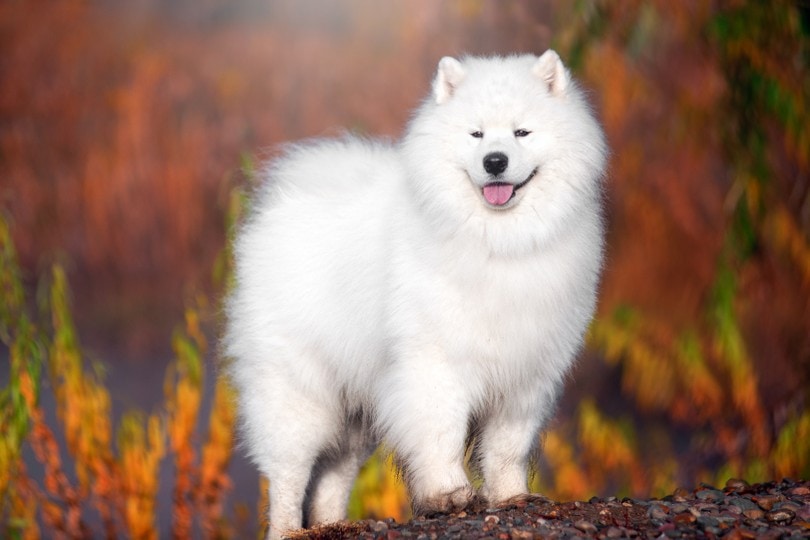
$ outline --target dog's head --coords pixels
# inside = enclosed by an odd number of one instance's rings
[[[485,58],[468,57],[460,61],[446,56],[439,63],[431,95],[416,114],[403,143],[415,190],[426,209],[441,212],[444,220],[456,220],[454,234],[467,230],[473,234],[483,235],[495,251],[511,252],[518,249],[536,248],[570,216],[575,215],[583,204],[593,204],[600,191],[599,180],[605,165],[606,149],[602,133],[577,87],[556,53],[550,50],[538,58],[532,55]]]

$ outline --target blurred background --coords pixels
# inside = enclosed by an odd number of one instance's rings
[[[605,186],[610,235],[598,315],[541,453],[532,487],[561,500],[613,494],[648,496],[740,476],[751,481],[810,475],[810,175],[810,1],[597,1],[260,0],[12,1],[0,3],[0,210],[7,236],[1,293],[5,304],[0,359],[8,358],[3,422],[19,424],[20,440],[6,435],[7,463],[24,462],[0,484],[4,517],[52,528],[80,527],[77,517],[132,532],[139,526],[126,508],[157,515],[143,530],[177,528],[213,499],[221,506],[201,528],[229,535],[237,522],[250,529],[262,504],[253,470],[227,443],[232,427],[225,395],[215,383],[216,339],[229,266],[227,240],[261,163],[282,142],[344,131],[396,138],[427,90],[442,55],[539,53],[553,46],[580,81],[605,128],[612,154]],[[366,468],[352,503],[352,515],[407,516],[402,488],[378,458]],[[106,515],[99,501],[139,490],[126,483],[125,449],[159,481],[149,493],[110,503]],[[47,487],[54,465],[38,457],[37,448],[47,448],[47,424],[64,456],[65,485]],[[70,427],[72,410],[111,418],[104,429]],[[206,459],[218,463],[213,495],[204,496]],[[37,375],[30,358],[41,358],[42,382],[26,392],[27,373]],[[83,408],[86,396],[107,391],[98,409]],[[94,429],[102,429],[90,447],[81,442]],[[24,333],[28,319],[37,321],[34,334]],[[76,372],[70,387],[66,357]],[[219,462],[204,450],[219,447]],[[102,476],[116,489],[97,487]]]

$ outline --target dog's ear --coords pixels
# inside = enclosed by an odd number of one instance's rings
[[[449,100],[455,92],[456,89],[463,79],[465,75],[464,69],[459,61],[451,57],[443,57],[439,62],[436,76],[433,82],[433,94],[436,103],[441,105]]]
[[[564,66],[558,54],[553,50],[549,49],[544,53],[539,58],[532,67],[532,73],[539,77],[547,86],[549,91],[552,95],[559,96],[565,91],[570,81],[568,70]]]

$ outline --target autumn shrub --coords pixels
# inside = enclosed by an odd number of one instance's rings
[[[230,537],[230,526],[223,513],[223,499],[232,488],[227,472],[233,444],[234,413],[230,390],[225,380],[216,381],[214,403],[204,439],[196,430],[202,396],[203,362],[206,345],[196,309],[188,309],[185,322],[173,338],[175,357],[166,374],[165,403],[159,411],[148,415],[134,410],[122,415],[114,438],[109,392],[102,379],[103,365],[89,365],[80,348],[72,319],[65,273],[58,265],[52,269],[47,308],[50,320],[37,325],[31,321],[13,245],[6,222],[0,218],[0,279],[3,300],[0,315],[0,335],[9,352],[9,382],[0,395],[0,499],[3,536],[29,538],[61,534],[71,538],[104,537],[158,538],[159,530],[156,518],[161,463],[170,457],[174,466],[171,534],[180,539],[202,530],[208,538]],[[54,394],[56,423],[50,420],[40,404],[43,387]],[[24,452],[30,451],[43,474],[32,475],[25,467]]]

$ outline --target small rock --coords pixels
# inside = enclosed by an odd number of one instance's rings
[[[702,512],[707,513],[712,513],[718,511],[719,507],[715,504],[706,502],[699,502],[694,505],[694,507]]]
[[[810,487],[804,486],[798,486],[788,490],[788,494],[796,496],[810,495]]]
[[[778,510],[785,509],[793,511],[795,513],[803,506],[799,504],[791,501],[785,501],[783,502],[779,502],[774,505],[774,510]]]
[[[727,500],[729,505],[732,505],[737,507],[743,511],[757,508],[757,505],[752,500],[742,497],[732,497]]]
[[[698,524],[702,526],[707,529],[711,527],[715,528],[719,526],[720,522],[717,518],[710,516],[701,516],[696,519]]]
[[[697,518],[689,512],[680,513],[675,516],[672,520],[677,524],[690,524],[695,522]]]
[[[788,524],[795,518],[795,514],[793,511],[786,509],[781,509],[768,512],[765,516],[768,521],[773,523],[782,524]]]
[[[689,509],[688,505],[684,503],[676,503],[672,505],[671,504],[670,508],[673,513],[677,514],[685,512]]]
[[[673,494],[673,500],[677,502],[685,502],[689,499],[691,495],[689,491],[683,488],[677,488]]]
[[[696,495],[697,499],[705,501],[718,501],[723,500],[724,496],[723,492],[715,489],[704,489],[697,492]]]
[[[764,496],[759,496],[754,499],[758,506],[764,510],[768,511],[773,509],[775,504],[780,501],[779,496],[773,495],[762,495]]]
[[[742,491],[750,487],[749,483],[742,479],[731,478],[726,482],[725,489],[728,491]]]
[[[611,526],[606,529],[605,533],[607,538],[620,538],[624,536],[623,532],[619,527]]]
[[[652,504],[648,509],[647,514],[649,518],[659,520],[663,520],[667,519],[668,513],[669,510],[664,506],[656,504]]]
[[[528,530],[512,529],[510,534],[511,536],[511,540],[519,540],[534,539],[534,533]]]
[[[494,515],[489,515],[484,518],[484,522],[487,524],[491,525],[495,525],[499,523],[500,522],[500,518],[498,516]]]
[[[729,527],[737,522],[737,518],[732,515],[721,515],[716,517],[721,526],[725,527]]]
[[[742,528],[737,527],[731,530],[723,536],[723,540],[747,540],[756,538],[756,534],[749,530]]]
[[[743,510],[743,514],[747,519],[755,520],[762,519],[765,515],[764,511],[758,508]]]
[[[378,532],[383,532],[388,530],[388,524],[383,521],[376,521],[371,527],[373,531]]]
[[[580,520],[573,524],[578,529],[583,532],[591,534],[596,532],[598,530],[595,525],[585,520]]]
[[[393,530],[388,530],[387,535],[387,540],[396,540],[402,536],[401,533],[397,530],[395,530],[391,529]]]

